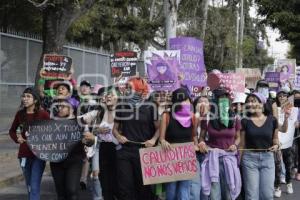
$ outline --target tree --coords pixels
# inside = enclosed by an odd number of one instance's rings
[[[86,45],[104,49],[110,51],[117,51],[127,49],[143,50],[147,48],[149,44],[153,44],[156,33],[161,26],[163,21],[162,12],[162,3],[158,1],[141,0],[137,1],[124,0],[114,1],[106,0],[101,3],[101,6],[96,4],[92,10],[88,14],[81,18],[71,27],[67,37],[69,41],[73,41],[78,43],[82,43]]]
[[[181,0],[164,0],[164,7],[165,25],[165,29],[166,45],[168,50],[169,48],[169,39],[172,38],[176,37],[177,23],[177,14],[179,6],[179,4]]]
[[[298,57],[297,62],[300,65],[300,58],[299,60],[300,50],[300,0],[284,0],[286,1],[278,0],[255,0],[258,6],[258,13],[265,17],[264,23],[269,25],[273,28],[278,28],[281,34],[279,39],[283,39],[287,40],[291,43],[292,47],[289,55],[292,56]]]
[[[55,0],[48,0],[38,1],[28,0],[35,8],[39,9],[42,13],[43,22],[42,27],[43,49],[39,64],[37,68],[35,81],[36,85],[40,77],[40,70],[42,66],[43,54],[48,53],[56,53],[61,54],[63,51],[63,46],[66,40],[66,34],[69,28],[75,20],[86,13],[96,2],[96,0],[84,0],[80,1],[76,0],[63,0],[59,1]]]

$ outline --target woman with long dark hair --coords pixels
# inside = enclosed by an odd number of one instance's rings
[[[188,91],[184,88],[180,88],[173,91],[172,96],[172,112],[165,112],[162,117],[159,130],[160,130],[160,142],[163,149],[168,150],[171,148],[171,144],[177,143],[182,143],[193,142],[195,134],[195,127],[193,123],[194,117],[192,110],[191,100],[189,96]],[[181,199],[182,200],[190,200],[190,188],[191,180],[184,180],[182,181],[178,181],[166,183],[166,199],[169,200]],[[195,164],[195,169],[198,166]]]
[[[27,187],[29,200],[40,200],[40,187],[41,181],[45,166],[45,161],[41,160],[35,156],[31,150],[26,142],[26,134],[25,134],[28,129],[28,125],[32,122],[36,120],[45,120],[49,119],[49,114],[45,111],[41,109],[40,102],[40,98],[38,92],[33,88],[26,88],[23,93],[21,97],[21,108],[16,114],[13,122],[11,127],[9,131],[10,136],[16,143],[20,144],[19,149],[18,157],[20,161],[21,166]],[[21,131],[20,136],[17,132],[17,129]]]
[[[241,179],[240,172],[238,167],[237,148],[240,142],[240,134],[241,124],[239,119],[235,117],[234,112],[230,108],[230,97],[225,88],[218,88],[213,91],[213,102],[210,111],[210,116],[209,121],[205,120],[201,120],[201,129],[199,146],[200,152],[207,153],[205,159],[202,164],[201,174],[202,186],[202,190],[205,195],[210,195],[210,200],[233,200],[237,198],[241,190]],[[206,136],[208,136],[207,143],[205,140]]]
[[[278,132],[278,123],[276,118],[266,112],[265,104],[267,100],[264,95],[254,92],[256,93],[249,94],[246,100],[246,108],[247,118],[242,119],[242,144],[246,144],[241,148],[246,148],[242,156],[242,162],[243,180],[246,200],[250,200],[254,199],[261,200],[272,200],[273,198],[275,176],[275,172],[274,151],[277,151],[279,147]]]
[[[98,157],[98,165],[93,159],[93,183],[97,181],[98,177],[94,177],[99,174],[102,189],[102,193],[101,195],[99,190],[100,184],[94,184],[93,189],[93,200],[100,200],[102,195],[104,199],[107,200],[114,200],[117,196],[117,179],[116,172],[117,174],[116,155],[116,148],[120,147],[117,139],[113,136],[112,131],[114,123],[115,112],[115,108],[117,104],[119,91],[118,89],[112,86],[100,89],[103,91],[103,99],[102,105],[99,109],[89,112],[82,116],[81,116],[84,122],[92,125],[93,131],[92,131],[97,137],[99,149],[94,156]],[[94,188],[98,186],[98,189]]]

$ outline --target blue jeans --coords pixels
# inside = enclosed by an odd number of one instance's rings
[[[243,181],[244,185],[245,195],[245,200],[273,200],[274,185],[275,177],[275,173],[274,152],[245,152],[242,158]]]
[[[191,180],[190,187],[190,200],[206,200],[209,198],[203,194],[202,195],[201,188],[201,165],[203,161],[205,156],[202,154],[196,154],[197,156],[197,161],[198,159],[197,165],[197,169],[198,169],[197,173],[197,177],[195,179]]]
[[[34,158],[23,158],[19,159],[20,161],[21,166],[23,174],[25,178],[26,185],[27,187],[29,200],[39,200],[40,198],[40,188],[42,176],[44,171],[46,162],[35,157]]]
[[[222,156],[220,159],[219,157],[219,182],[213,182],[211,186],[210,200],[231,200],[230,190],[227,184],[226,178],[224,165]]]
[[[189,180],[185,180],[183,181],[178,181],[174,182],[166,183],[166,200],[190,200],[190,185],[191,181]]]

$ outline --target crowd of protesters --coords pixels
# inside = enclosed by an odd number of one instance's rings
[[[123,87],[118,85],[104,86],[98,85],[92,86],[88,80],[81,81],[77,92],[75,80],[65,81],[40,80],[39,91],[33,88],[26,88],[21,97],[21,106],[15,117],[9,132],[12,139],[20,145],[18,157],[25,178],[28,191],[28,199],[33,200],[40,200],[40,186],[46,163],[35,156],[29,148],[26,142],[26,132],[30,123],[35,120],[58,120],[62,119],[75,120],[82,127],[83,135],[83,140],[73,148],[65,161],[49,164],[54,181],[58,200],[77,200],[79,188],[86,189],[87,185],[87,177],[91,176],[92,200],[155,200],[159,199],[176,200],[232,200],[236,199],[257,200],[270,200],[281,195],[280,184],[287,183],[287,194],[293,193],[292,179],[295,178],[300,181],[300,150],[297,146],[300,140],[295,140],[298,132],[300,97],[300,91],[283,88],[279,89],[275,97],[271,92],[267,82],[263,80],[259,81],[256,88],[250,92],[249,88],[242,92],[235,92],[223,87],[217,88],[213,90],[205,89],[195,98],[184,85],[172,92],[160,91],[151,92],[146,80],[140,77],[131,77]],[[172,144],[194,142],[197,159],[197,177],[192,180],[186,180],[166,183],[162,184],[162,195],[157,192],[158,185],[143,185],[142,173],[139,154],[139,149],[159,145],[166,151],[172,148]]]

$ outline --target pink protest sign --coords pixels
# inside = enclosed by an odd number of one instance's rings
[[[195,151],[193,143],[183,143],[179,144],[172,144],[172,149],[167,151],[162,150],[160,146],[157,147],[145,148],[139,150],[140,155],[140,159],[142,171],[143,181],[144,185],[155,184],[159,183],[172,182],[180,180],[190,180],[194,178],[197,174],[197,163]]]
[[[225,87],[234,92],[244,92],[245,88],[245,77],[243,74],[239,73],[209,73],[207,83],[211,90],[215,89],[219,87]]]

